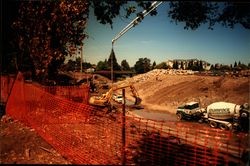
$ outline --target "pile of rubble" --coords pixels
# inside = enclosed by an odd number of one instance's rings
[[[140,82],[145,81],[151,79],[161,80],[162,77],[168,75],[193,75],[195,72],[191,70],[184,70],[168,69],[156,69],[152,70],[146,73],[137,75],[132,78],[128,78],[127,77],[128,81],[135,82]]]

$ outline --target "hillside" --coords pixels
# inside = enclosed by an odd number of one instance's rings
[[[202,107],[205,107],[209,104],[213,102],[222,101],[230,102],[238,104],[249,103],[249,91],[250,87],[249,82],[249,77],[209,76],[201,76],[189,74],[188,72],[184,73],[170,73],[166,70],[154,70],[144,74],[138,75],[132,78],[128,78],[127,81],[133,82],[139,94],[142,99],[142,105],[149,110],[166,111],[174,113],[177,106],[186,102],[193,101],[200,101]]]

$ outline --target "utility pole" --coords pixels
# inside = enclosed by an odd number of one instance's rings
[[[148,15],[148,14],[159,6],[162,2],[163,1],[154,1],[149,8],[150,9],[145,10],[142,12],[142,16],[138,16],[134,19],[124,28],[112,39],[112,49],[113,51],[113,47],[116,40],[117,40],[129,30],[134,27],[140,22],[141,22],[144,17]],[[113,55],[111,58],[111,75],[112,85],[113,83]]]
[[[163,1],[154,1],[149,8],[150,9],[145,10],[142,12],[142,16],[138,16],[128,24],[125,28],[112,39],[112,47],[111,54],[113,51],[113,47],[116,40],[117,40],[123,35],[130,29],[135,26],[140,22],[142,21],[142,19],[152,11],[158,7],[162,2]],[[125,89],[122,89],[123,100],[123,104],[122,113],[123,111],[122,118],[122,151],[121,149],[122,157],[122,165],[126,165],[126,153],[125,155],[126,139],[125,127],[126,125],[126,118],[125,111],[126,113],[125,106]],[[111,57],[111,78],[112,82],[111,83],[113,89],[113,54]],[[112,89],[111,96],[113,96],[113,91]],[[113,106],[111,103],[111,107]]]
[[[82,67],[83,59],[83,52],[82,48],[83,50],[83,46],[82,44],[80,48],[81,50],[80,49],[81,55],[81,60],[80,64],[81,70],[80,70],[82,74],[82,70],[83,66]]]

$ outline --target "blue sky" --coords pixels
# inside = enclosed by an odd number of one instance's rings
[[[212,64],[218,63],[225,64],[234,64],[235,61],[247,64],[250,63],[250,30],[245,29],[238,24],[234,29],[226,28],[219,25],[215,26],[214,30],[208,30],[207,25],[203,25],[196,30],[184,30],[184,27],[182,23],[176,24],[171,22],[167,15],[168,4],[163,2],[157,9],[158,13],[157,16],[146,16],[141,23],[131,29],[115,42],[114,49],[117,60],[119,64],[122,60],[126,59],[131,68],[139,58],[149,58],[153,64],[154,60],[157,64],[167,60],[178,59],[188,59],[195,58],[207,61]],[[90,10],[90,16],[86,31],[89,36],[89,38],[84,41],[84,47],[83,51],[84,61],[96,64],[100,61],[103,61],[109,57],[111,50],[111,40],[135,17],[131,17],[130,19],[122,19],[118,16],[114,21],[112,30],[110,25],[103,25],[97,22],[96,18],[94,17],[93,10]]]

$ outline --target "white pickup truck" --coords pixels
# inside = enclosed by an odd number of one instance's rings
[[[201,110],[198,102],[191,102],[187,103],[183,105],[178,107],[176,112],[177,118],[178,120],[187,119],[191,120],[196,119],[196,120],[201,118],[202,114],[202,110]]]
[[[123,99],[123,96],[118,94],[119,95],[115,94],[113,96],[113,100],[119,103],[122,103]]]

